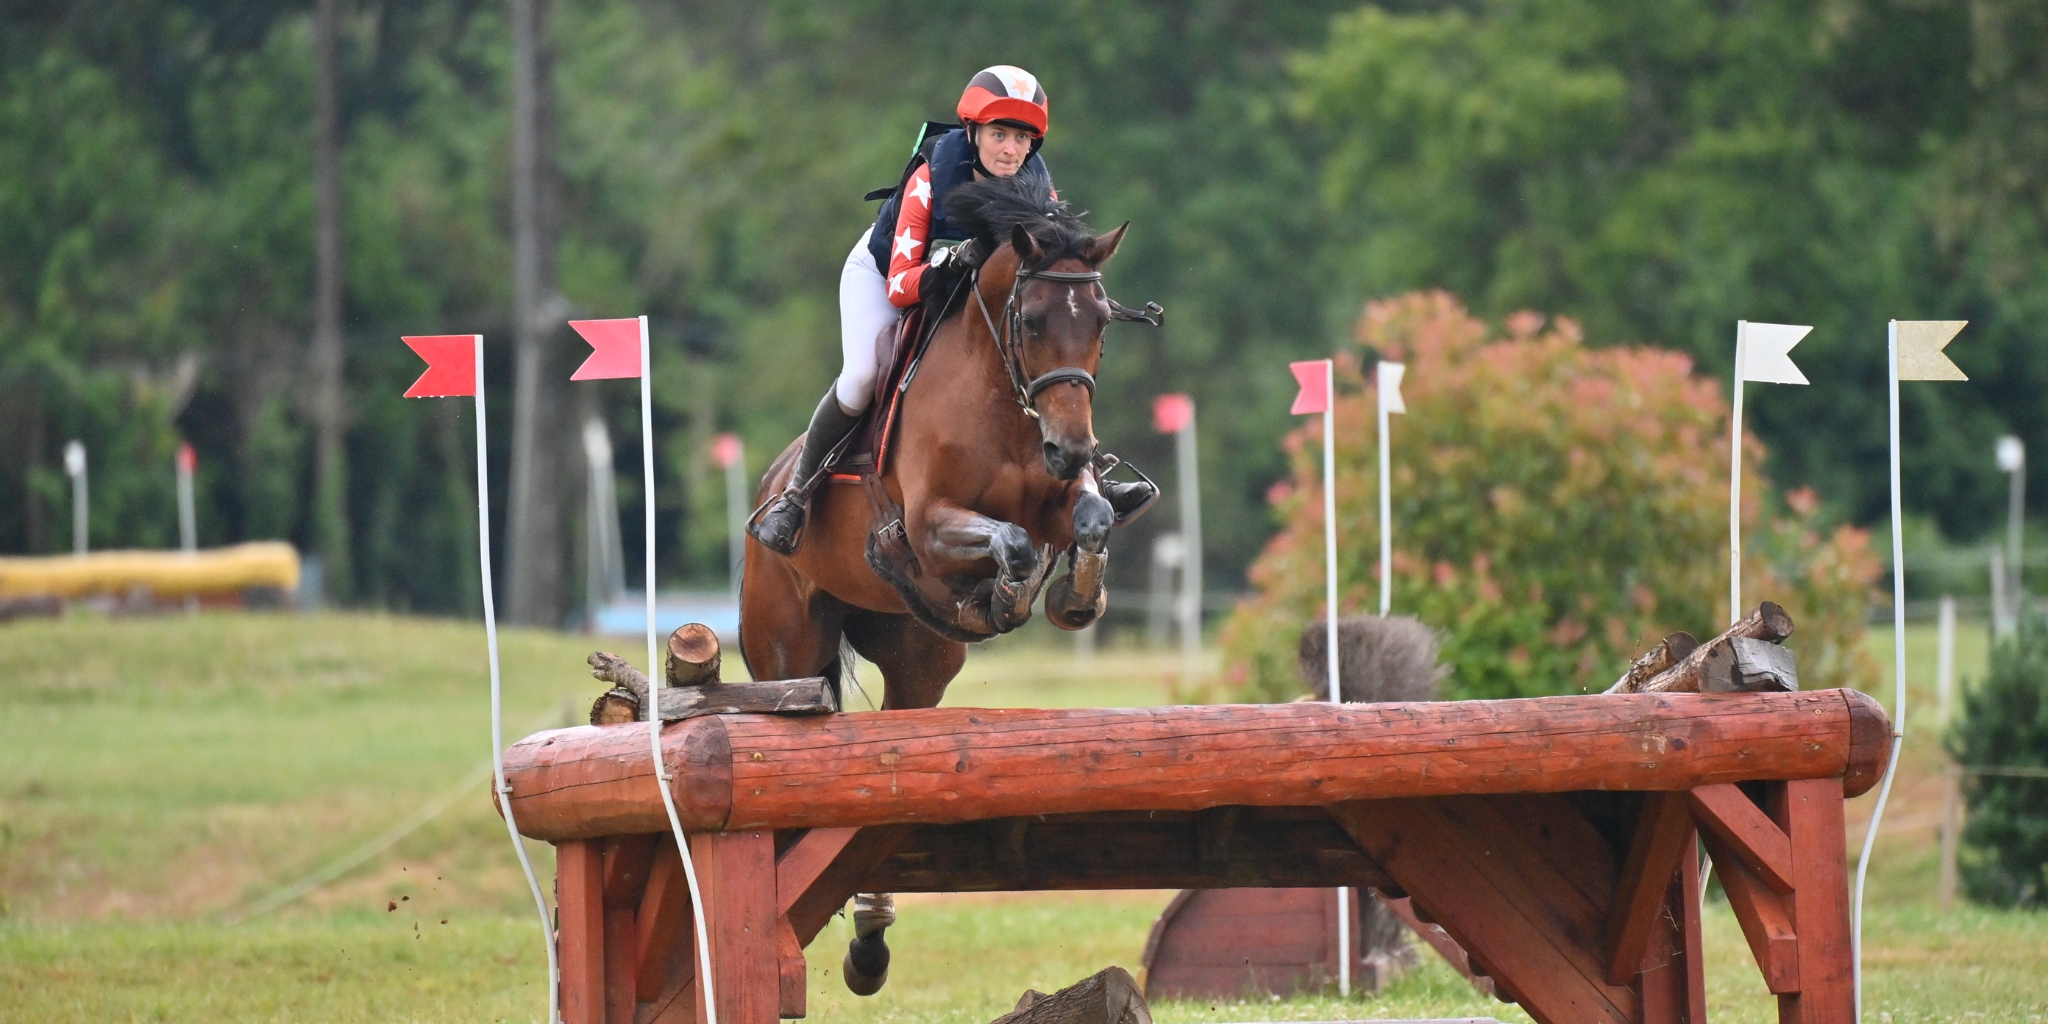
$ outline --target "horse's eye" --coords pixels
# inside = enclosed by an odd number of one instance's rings
[[[1036,314],[1026,313],[1021,315],[1020,320],[1025,330],[1035,334],[1041,331],[1043,324],[1042,318]]]

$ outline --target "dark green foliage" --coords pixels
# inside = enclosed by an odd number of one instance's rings
[[[1972,384],[1906,389],[1908,500],[1960,537],[1990,525],[2002,502],[1989,439],[2008,428],[2048,451],[2048,351],[2030,331],[2048,316],[2048,9],[2030,0],[1984,0],[1968,8],[1895,0],[1511,0],[1194,4],[1155,0],[687,4],[597,0],[554,4],[562,292],[577,314],[652,317],[663,579],[714,584],[724,576],[723,482],[704,452],[720,430],[743,434],[755,474],[792,438],[837,365],[835,276],[874,207],[858,195],[896,179],[919,121],[949,115],[962,81],[991,62],[1027,66],[1047,83],[1055,126],[1043,150],[1064,195],[1099,228],[1134,222],[1108,281],[1120,300],[1158,299],[1172,311],[1166,330],[1110,329],[1096,429],[1108,448],[1170,474],[1172,444],[1149,429],[1152,395],[1182,389],[1199,401],[1209,578],[1231,590],[1273,528],[1265,490],[1286,476],[1287,362],[1340,347],[1362,301],[1428,285],[1452,288],[1490,322],[1525,307],[1580,318],[1590,337],[1687,349],[1706,373],[1725,375],[1737,317],[1817,324],[1799,354],[1816,386],[1755,394],[1748,422],[1772,449],[1776,483],[1815,485],[1832,515],[1868,523],[1883,514],[1883,319],[1957,316],[1974,322],[1953,350]],[[84,0],[10,7],[0,18],[0,450],[0,552],[64,550],[69,542],[59,451],[74,436],[93,450],[95,546],[167,544],[174,536],[170,452],[181,435],[200,448],[201,542],[312,537],[312,472],[302,376],[312,293],[310,4],[281,0]],[[346,0],[341,40],[350,543],[361,602],[455,611],[474,598],[454,555],[425,549],[469,535],[468,410],[395,399],[417,369],[398,334],[479,331],[487,335],[494,413],[510,425],[507,48],[502,6],[458,0]],[[611,417],[623,487],[638,488],[637,412],[627,384],[574,392]],[[1171,482],[1161,508],[1120,539],[1114,586],[1138,589],[1152,534],[1175,523]],[[638,500],[622,488],[628,564],[639,565]],[[501,428],[492,477],[503,488],[508,460]]]
[[[1965,770],[1968,823],[1963,832],[1962,880],[1970,899],[1995,905],[2048,906],[2048,619],[2037,619],[1993,649],[1987,680],[1966,694],[1964,712],[1947,739],[1948,752]]]

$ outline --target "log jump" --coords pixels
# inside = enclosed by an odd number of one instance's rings
[[[1843,802],[1871,788],[1885,770],[1891,728],[1878,704],[1854,690],[1733,693],[1649,692],[1491,701],[1054,710],[941,709],[800,715],[718,714],[666,725],[662,750],[706,898],[719,1018],[726,1024],[768,1024],[805,1015],[805,947],[855,892],[1344,886],[1372,887],[1454,938],[1498,993],[1546,1024],[1703,1022],[1697,841],[1706,843],[1783,1021],[1847,1024],[1854,1018]],[[615,724],[539,732],[506,752],[510,800],[523,834],[557,844],[564,1019],[574,1024],[681,1024],[699,1019],[687,892],[654,779],[645,725]]]

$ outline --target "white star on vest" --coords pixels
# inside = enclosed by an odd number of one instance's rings
[[[917,250],[925,244],[914,236],[908,229],[894,238],[894,245],[893,256],[901,256],[916,259]]]
[[[889,293],[891,296],[904,293],[903,281],[909,271],[905,270],[897,273],[889,278]]]
[[[909,194],[910,198],[920,200],[927,209],[930,207],[931,192],[929,180],[920,178],[914,182]]]

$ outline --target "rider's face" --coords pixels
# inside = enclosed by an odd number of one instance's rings
[[[1029,155],[1034,137],[1031,133],[1008,125],[992,123],[978,126],[975,139],[982,165],[998,176],[1007,177],[1016,174]]]

